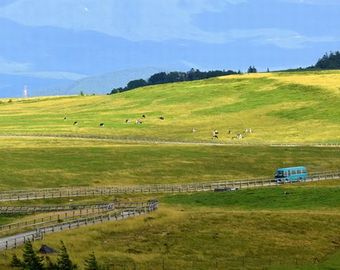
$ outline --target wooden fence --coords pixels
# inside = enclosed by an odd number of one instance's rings
[[[0,225],[0,233],[5,233],[7,234],[22,229],[29,228],[33,229],[34,228],[40,227],[44,225],[58,223],[64,220],[69,220],[87,216],[102,214],[108,212],[115,210],[100,208],[96,209],[94,208],[90,209],[81,209],[77,210],[53,213],[47,216],[44,216],[40,218],[36,217],[37,218],[29,219],[24,221]]]
[[[181,145],[181,144],[204,145],[215,145],[238,146],[261,146],[284,147],[340,147],[340,143],[337,142],[333,143],[322,142],[318,143],[273,143],[251,142],[229,142],[221,141],[197,140],[193,141],[185,140],[165,140],[160,138],[144,137],[134,137],[130,136],[120,137],[109,135],[104,135],[78,134],[49,134],[33,133],[31,134],[0,134],[0,137],[27,137],[56,138],[77,139],[81,139],[102,140],[120,142],[152,144],[176,144]]]
[[[127,210],[132,209],[147,207],[149,203],[143,202],[116,202],[108,205],[112,207],[97,207],[81,208],[74,210],[70,210],[39,218],[36,218],[19,222],[1,225],[0,228],[0,232],[5,232],[13,230],[16,230],[24,228],[31,228],[40,226],[44,224],[49,224],[59,222],[66,219],[72,219],[85,216],[89,216],[98,214],[102,214],[106,212],[112,212],[121,209]],[[27,213],[31,213],[29,210]],[[22,212],[20,213],[26,213]]]
[[[124,219],[131,217],[142,215],[156,210],[159,204],[157,200],[152,200],[145,203],[139,203],[139,206],[134,208],[125,209],[120,212],[108,213],[101,214],[88,217],[84,217],[70,221],[63,222],[61,223],[48,226],[40,227],[34,230],[28,232],[22,233],[12,236],[0,238],[0,250],[15,248],[23,244],[28,240],[32,241],[39,240],[43,239],[44,235],[47,234],[64,231],[90,225],[111,221],[116,221]]]
[[[0,192],[0,201],[4,202],[7,201],[16,201],[40,199],[59,198],[85,197],[96,196],[106,196],[120,194],[147,193],[172,193],[191,192],[212,191],[219,188],[227,188],[227,187],[240,189],[245,188],[251,188],[273,186],[281,185],[276,182],[275,179],[260,179],[234,180],[229,180],[213,182],[178,184],[159,184],[147,185],[125,186],[114,186],[92,187],[74,187],[52,188],[28,190],[22,190],[6,191]],[[340,171],[333,172],[324,172],[311,174],[306,182],[318,181],[336,179],[340,179]]]
[[[92,204],[88,204],[78,205],[74,204],[70,205],[47,205],[25,206],[0,206],[0,214],[12,214],[23,213],[25,214],[43,212],[56,212],[77,210],[98,209],[108,210],[125,208],[134,208],[139,206],[140,202],[112,202],[114,203]]]

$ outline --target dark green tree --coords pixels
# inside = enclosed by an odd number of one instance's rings
[[[147,82],[143,79],[138,79],[140,80],[135,80],[131,81],[128,83],[126,88],[129,90],[132,89],[145,86],[147,85]]]
[[[23,255],[23,269],[28,270],[42,270],[44,269],[43,264],[43,258],[38,256],[34,250],[32,244],[30,240],[27,240],[24,246]]]
[[[45,256],[46,268],[44,269],[49,270],[58,270],[58,268],[56,264],[52,262],[50,258],[47,256],[46,258]]]
[[[320,69],[339,69],[340,67],[340,53],[338,50],[337,52],[333,52],[327,53],[321,58],[318,61],[315,66],[315,68]]]
[[[62,240],[61,243],[60,249],[58,253],[57,263],[56,264],[57,268],[55,269],[64,270],[72,270],[77,269],[77,266],[71,261],[68,252]]]
[[[248,69],[248,73],[257,73],[257,68],[256,70],[255,66],[250,66]]]
[[[85,270],[100,270],[100,268],[98,264],[94,253],[91,253],[85,260]]]
[[[23,266],[23,262],[18,258],[16,254],[15,253],[12,257],[11,264],[10,263],[11,267],[19,268],[22,268]]]

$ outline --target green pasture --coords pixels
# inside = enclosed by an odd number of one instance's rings
[[[123,221],[107,223],[49,235],[41,242],[35,242],[36,249],[43,243],[57,248],[62,239],[68,247],[72,259],[82,266],[83,259],[93,250],[100,261],[110,265],[116,269],[164,269],[170,269],[337,269],[340,263],[338,254],[340,243],[339,187],[330,182],[322,184],[294,185],[287,187],[259,189],[255,191],[243,190],[233,192],[219,193],[208,192],[189,195],[160,195],[161,208],[150,215]],[[1,269],[7,269],[7,262],[13,253],[21,254],[19,250],[2,252],[0,260]]]
[[[282,73],[270,73],[230,76],[200,81],[177,83],[152,86],[110,96],[95,96],[45,97],[25,99],[1,100],[0,107],[0,133],[5,134],[76,134],[108,135],[120,138],[148,138],[158,140],[204,141],[211,141],[212,130],[219,130],[219,141],[232,142],[232,137],[249,127],[254,131],[248,135],[240,142],[253,143],[286,142],[304,143],[309,142],[339,142],[340,109],[339,71],[328,71],[326,72]],[[137,119],[143,119],[143,125],[134,124]],[[131,119],[131,124],[125,123],[125,119]],[[105,127],[100,128],[99,123],[105,123]],[[165,120],[160,120],[159,116],[164,116]],[[79,125],[72,125],[76,120]],[[147,118],[142,118],[143,113]]]
[[[287,188],[283,187],[256,189],[243,190],[228,192],[215,192],[174,195],[165,198],[164,201],[169,204],[206,207],[219,207],[243,210],[289,210],[309,210],[307,209],[330,211],[340,209],[340,183],[338,183],[338,187],[291,187]]]
[[[312,172],[335,170],[339,169],[340,159],[340,148],[334,148],[294,147],[244,146],[203,146],[124,144],[111,144],[107,142],[103,142],[84,140],[76,140],[22,139],[17,138],[13,139],[0,139],[0,186],[1,190],[70,186],[121,185],[144,184],[166,184],[241,179],[262,177],[271,178],[277,168],[291,166],[304,165]]]
[[[152,86],[110,96],[43,97],[26,99],[0,99],[0,190],[29,189],[68,186],[93,186],[185,183],[265,177],[270,179],[277,168],[302,165],[312,172],[339,170],[340,147],[273,147],[264,145],[271,143],[340,143],[340,71],[322,72],[263,73],[230,76],[200,81]],[[1,205],[67,204],[95,203],[117,199],[133,201],[149,199],[154,196],[160,200],[160,209],[150,215],[124,221],[107,223],[49,235],[43,241],[34,243],[36,248],[45,243],[56,248],[62,239],[68,248],[72,259],[81,266],[87,254],[94,251],[100,261],[110,265],[115,269],[273,269],[340,269],[340,181],[333,181],[284,185],[278,187],[219,193],[212,192],[185,194],[122,195],[105,197],[43,200],[24,202],[8,202]],[[220,132],[218,141],[244,143],[238,146],[127,143],[100,140],[23,137],[9,136],[15,134],[61,134],[107,136],[122,138],[198,142],[211,142],[212,132],[215,128]],[[35,215],[0,215],[0,224],[26,220],[49,215],[44,213]],[[7,269],[12,253],[20,254],[19,249],[1,252],[0,269]],[[254,131],[241,140],[231,140],[234,135],[250,128]],[[134,124],[140,118],[144,124]],[[101,129],[99,123],[106,123]]]

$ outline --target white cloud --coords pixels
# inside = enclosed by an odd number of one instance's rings
[[[28,72],[16,73],[16,75],[23,75],[37,78],[46,79],[58,79],[73,80],[73,81],[85,78],[87,75],[80,74],[76,73],[59,71],[31,71],[33,72]]]
[[[340,5],[340,1],[338,0],[280,0],[281,2],[285,2],[301,4],[316,5]]]
[[[28,76],[38,78],[59,79],[76,80],[81,79],[86,77],[86,75],[76,73],[59,71],[37,71],[33,69],[33,65],[29,63],[21,63],[13,61],[10,61],[0,57],[0,74]]]
[[[4,17],[26,25],[37,26],[53,26],[76,30],[91,30],[134,41],[150,40],[155,41],[163,41],[173,39],[179,39],[196,41],[208,43],[226,43],[240,39],[248,40],[261,44],[269,44],[283,48],[300,48],[310,43],[335,41],[335,38],[326,36],[316,37],[306,36],[291,30],[270,28],[249,30],[245,29],[226,29],[220,32],[214,32],[204,31],[194,24],[192,16],[206,12],[219,12],[231,5],[247,3],[248,0],[133,0],[100,0],[100,4],[95,0],[79,0],[75,1],[67,0],[18,0],[4,7],[0,7],[0,17]],[[333,3],[339,3],[340,0],[275,0],[281,1],[310,4]]]
[[[13,61],[10,61],[0,57],[0,73],[7,73],[7,74],[11,73],[11,74],[15,73],[26,72],[29,70],[30,70],[31,66],[29,63],[21,63]]]
[[[220,43],[224,41],[224,37],[222,33],[212,33],[202,30],[193,24],[192,16],[207,11],[219,11],[228,5],[246,2],[243,0],[141,0],[101,0],[99,4],[97,0],[79,0],[75,1],[65,0],[17,0],[17,1],[0,9],[0,17],[4,17],[26,25],[37,26],[53,26],[76,30],[91,30],[101,32],[113,36],[120,37],[135,41],[146,40],[160,41],[171,39],[185,39],[216,43]]]
[[[289,49],[302,48],[308,43],[312,43],[333,42],[338,40],[333,37],[323,36],[319,37],[315,37],[305,36],[294,31],[282,29],[270,28],[265,28],[263,29],[251,29],[253,30],[241,29],[233,30],[229,31],[227,35],[232,39],[246,39],[259,44],[269,44],[274,45],[278,47]]]

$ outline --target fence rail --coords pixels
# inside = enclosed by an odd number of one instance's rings
[[[124,219],[149,213],[158,209],[158,204],[159,204],[157,200],[152,200],[145,203],[143,203],[139,206],[134,208],[124,209],[119,213],[116,212],[112,213],[112,212],[96,215],[88,217],[84,217],[70,221],[60,223],[48,226],[44,226],[28,232],[22,233],[12,236],[0,238],[0,250],[15,248],[23,244],[28,240],[32,241],[39,240],[43,239],[44,235],[47,234],[69,230],[85,226],[111,221],[116,221]]]
[[[85,209],[87,210],[82,209],[64,212],[60,212],[39,218],[38,217],[19,222],[4,224],[0,226],[0,233],[6,233],[6,234],[23,229],[28,228],[33,229],[44,225],[58,223],[64,220],[71,220],[77,218],[94,215],[102,214],[107,212],[114,211],[114,210],[105,209],[101,208],[97,209],[91,208],[93,209]]]
[[[158,144],[176,144],[209,145],[216,145],[239,146],[261,146],[284,147],[340,147],[340,143],[338,142],[330,143],[326,142],[308,143],[276,143],[248,142],[237,142],[221,141],[197,140],[193,141],[185,140],[166,140],[158,138],[150,137],[134,137],[130,136],[120,137],[109,135],[105,135],[79,134],[44,134],[40,133],[24,134],[5,134],[0,134],[0,137],[28,137],[55,138],[78,139],[82,139],[101,140],[121,142],[135,143]]]
[[[0,226],[0,232],[6,232],[26,228],[33,228],[41,226],[44,224],[50,224],[58,222],[62,220],[69,219],[73,219],[85,216],[89,216],[98,214],[102,214],[108,212],[116,211],[120,209],[126,210],[149,206],[147,202],[116,202],[108,205],[112,205],[112,207],[92,208],[82,208],[61,212],[51,215],[39,218],[36,218],[14,223],[6,224]]]
[[[128,208],[134,208],[144,203],[134,202],[114,202],[112,203],[94,204],[74,205],[76,204],[70,205],[56,205],[22,206],[0,206],[0,214],[12,214],[23,213],[27,214],[30,213],[47,212],[51,212],[72,211],[77,210],[98,209],[109,210],[113,209]]]
[[[172,193],[191,192],[212,191],[218,188],[251,188],[281,185],[271,178],[257,178],[259,179],[235,180],[229,180],[213,182],[178,184],[159,184],[147,185],[125,186],[114,186],[92,187],[79,187],[42,189],[13,191],[8,191],[0,192],[0,202],[13,201],[18,201],[39,199],[60,198],[85,197],[96,196],[106,196],[118,194],[149,193]],[[336,179],[340,179],[340,171],[331,172],[315,173],[310,175],[306,182],[318,181]]]

